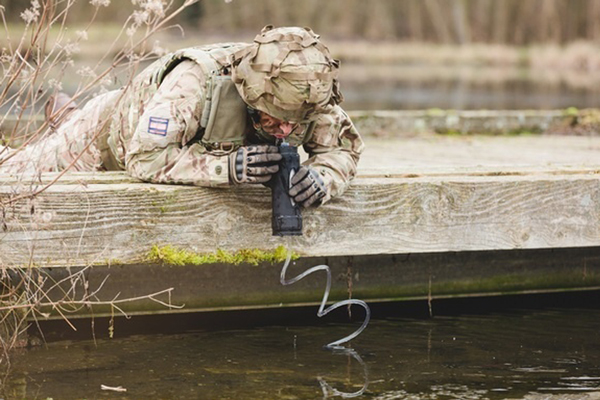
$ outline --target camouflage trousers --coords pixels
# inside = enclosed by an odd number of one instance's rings
[[[119,96],[119,91],[113,91],[98,96],[88,101],[84,107],[73,112],[56,130],[48,129],[33,143],[21,148],[15,149],[4,148],[0,145],[0,173],[8,173],[14,175],[32,175],[44,172],[55,172],[69,168],[74,171],[92,171],[101,169],[101,157],[96,141],[100,130],[107,132],[111,114]]]

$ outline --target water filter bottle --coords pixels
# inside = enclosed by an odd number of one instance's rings
[[[296,173],[300,166],[300,159],[297,148],[285,142],[279,145],[279,150],[282,157],[278,173],[274,175],[270,184],[272,191],[272,232],[274,236],[295,236],[302,235],[302,219],[300,205],[295,203],[293,199],[289,194],[290,182],[292,175]]]

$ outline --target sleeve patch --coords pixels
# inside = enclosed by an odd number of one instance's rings
[[[169,122],[169,119],[165,118],[151,117],[149,119],[148,131],[147,132],[151,134],[162,136],[166,136]]]

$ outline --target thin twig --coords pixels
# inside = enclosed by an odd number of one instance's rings
[[[138,296],[130,298],[104,301],[92,300],[62,300],[46,302],[42,302],[35,304],[18,304],[0,307],[0,311],[23,309],[38,307],[42,308],[47,307],[56,307],[69,304],[96,306],[107,305],[115,306],[117,304],[123,304],[136,301],[147,300],[149,299],[154,301],[171,309],[181,309],[185,307],[185,305],[178,305],[168,304],[155,298],[155,297],[172,292],[175,288],[169,288],[147,295]]]

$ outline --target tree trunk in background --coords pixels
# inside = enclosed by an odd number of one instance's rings
[[[411,39],[415,41],[424,41],[422,9],[421,4],[420,5],[421,0],[408,0],[408,8],[406,14],[408,21],[408,34]]]
[[[506,43],[507,40],[508,20],[509,7],[507,5],[512,2],[507,1],[509,0],[501,1],[497,0],[493,2],[493,14],[495,17],[493,20],[494,24],[493,26],[492,41],[496,43]]]
[[[561,43],[561,36],[563,32],[560,16],[557,9],[557,2],[553,1],[549,2],[545,1],[541,1],[540,16],[539,24],[540,24],[543,34],[540,41],[557,43]]]
[[[507,40],[510,42],[521,45],[527,42],[528,38],[533,38],[531,27],[535,24],[537,14],[539,11],[539,6],[538,1],[545,1],[543,0],[530,0],[532,1],[519,2],[515,10],[515,14],[508,19],[513,22],[512,37],[510,34]]]
[[[357,19],[364,18],[364,14],[358,15],[357,9],[363,11],[362,8],[354,8],[362,6],[362,0],[345,0],[346,7],[340,7],[338,2],[331,1],[320,1],[320,3],[329,13],[320,13],[320,22],[319,26],[324,28],[328,26],[331,28],[334,23],[337,27],[336,31],[339,36],[348,38],[349,37],[357,36],[358,29],[361,29],[360,25],[357,23]],[[334,20],[330,20],[332,14],[337,16]]]
[[[561,18],[563,25],[564,35],[561,36],[560,41],[563,42],[571,41],[573,38],[577,37],[578,27],[579,14],[580,10],[581,0],[570,0],[567,4],[563,1],[557,4],[557,11],[560,16],[564,15],[565,17]]]
[[[470,23],[472,27],[472,40],[476,42],[486,42],[490,40],[491,34],[492,12],[492,7],[491,0],[479,0],[472,3],[472,10]]]
[[[560,44],[582,39],[600,40],[600,0],[253,0],[234,0],[228,3],[223,0],[200,0],[199,4],[183,14],[176,22],[185,27],[199,28],[207,35],[217,33],[241,37],[249,32],[257,32],[263,25],[270,24],[278,26],[310,26],[317,32],[329,37],[353,39],[428,41],[442,43],[456,43],[481,42],[523,45],[544,42]],[[101,7],[98,16],[98,22],[123,23],[136,7],[129,1],[112,1],[108,7]],[[23,24],[20,14],[31,5],[31,0],[0,0],[9,24]],[[68,22],[72,25],[81,25],[88,21],[93,11],[89,0],[74,2],[70,9]],[[66,5],[63,0],[43,0],[53,2],[59,10]]]
[[[394,32],[393,15],[390,11],[394,9],[389,6],[389,2],[385,2],[381,1],[373,1],[369,2],[369,11],[365,16],[366,21],[365,26],[365,38],[373,40],[389,40],[394,39]]]
[[[465,44],[471,42],[471,36],[470,27],[468,23],[467,10],[467,4],[466,0],[457,0],[452,3],[452,13],[454,24],[454,30],[457,40],[459,44]]]
[[[446,16],[449,13],[445,13],[441,7],[439,2],[435,0],[424,0],[425,7],[431,19],[435,33],[439,42],[444,43],[452,43],[452,37],[446,20]]]
[[[586,38],[592,40],[600,40],[600,1],[589,0],[587,5],[586,20]]]

